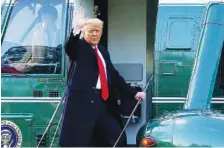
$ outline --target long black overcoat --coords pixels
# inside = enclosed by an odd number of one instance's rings
[[[71,61],[71,65],[69,70],[70,80],[68,80],[68,91],[65,101],[61,131],[60,140],[59,145],[73,145],[73,141],[80,138],[82,136],[88,135],[97,119],[102,107],[102,101],[95,97],[96,93],[94,89],[96,85],[99,73],[98,71],[97,60],[93,48],[83,39],[79,39],[81,34],[74,36],[72,32],[65,45],[65,51]],[[134,88],[130,87],[120,75],[111,62],[108,50],[102,46],[98,45],[98,47],[106,63],[107,77],[110,92],[110,96],[108,100],[103,104],[107,107],[107,112],[116,118],[120,125],[121,125],[120,113],[114,91],[117,90],[122,93],[128,94],[129,98],[133,98],[137,92]],[[76,65],[73,71],[71,67],[74,66],[74,62]]]

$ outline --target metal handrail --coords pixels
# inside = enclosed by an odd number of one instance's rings
[[[122,136],[124,132],[131,120],[133,115],[134,115],[135,112],[138,106],[142,101],[143,100],[138,100],[138,101],[135,106],[129,117],[129,118],[126,123],[119,136],[113,147],[114,148],[115,148],[117,144]],[[148,89],[149,85],[153,78],[153,75],[152,75],[146,84],[143,90],[145,93],[147,89]]]

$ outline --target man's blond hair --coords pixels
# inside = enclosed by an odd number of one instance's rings
[[[81,30],[82,32],[86,30],[86,26],[88,26],[90,24],[98,24],[102,26],[103,29],[103,21],[97,18],[90,18],[92,19],[87,19],[84,24]]]

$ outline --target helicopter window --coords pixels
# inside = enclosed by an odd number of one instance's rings
[[[2,73],[9,73],[48,74],[60,74],[62,71],[61,66],[63,54],[62,50],[63,36],[63,29],[65,25],[64,17],[65,13],[65,1],[57,0],[34,1],[30,0],[20,0],[15,2],[12,12],[9,19],[8,24],[2,44],[1,61],[2,61],[1,65]]]
[[[173,17],[169,18],[168,22],[167,26],[168,25],[166,37],[166,49],[169,50],[191,50],[192,46],[192,39],[193,19],[191,18],[180,18]]]
[[[6,3],[6,1],[4,0],[2,1],[1,2],[1,31],[2,31],[4,27],[4,23],[6,22],[5,19],[9,13],[11,8],[12,8],[12,3],[14,2],[11,1]]]

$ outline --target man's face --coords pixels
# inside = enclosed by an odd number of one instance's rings
[[[102,33],[102,26],[99,24],[88,24],[85,29],[83,33],[85,41],[91,45],[93,45],[93,46],[98,44],[100,40]]]
[[[42,26],[45,27],[53,27],[51,25],[53,24],[53,20],[51,16],[47,14],[43,15],[41,15]]]

